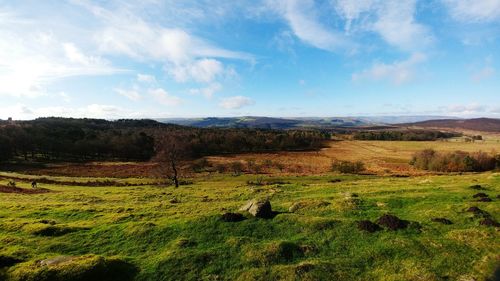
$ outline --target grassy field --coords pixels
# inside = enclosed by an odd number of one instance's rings
[[[276,163],[280,163],[285,167],[282,171],[275,169],[265,169],[265,172],[273,174],[280,174],[284,173],[295,174],[320,174],[329,172],[331,168],[332,159],[364,162],[369,172],[379,174],[397,173],[411,175],[421,175],[426,173],[410,167],[409,162],[413,154],[424,149],[431,148],[437,151],[454,151],[459,150],[469,152],[483,151],[488,153],[496,151],[500,152],[500,135],[487,135],[484,141],[466,142],[462,138],[452,139],[448,141],[356,141],[350,140],[329,142],[325,148],[320,151],[306,152],[253,153],[240,155],[209,157],[209,160],[213,163],[228,163],[234,161],[253,161],[261,164],[270,159]]]
[[[276,177],[252,175],[216,175],[194,178],[192,184],[177,188],[152,186],[122,186],[92,187],[52,184],[40,185],[52,192],[37,194],[0,193],[0,280],[78,280],[75,276],[85,276],[89,280],[495,280],[493,274],[500,266],[500,240],[498,228],[479,224],[487,212],[495,220],[500,220],[500,173],[483,173],[445,176],[428,175],[403,178],[399,177],[341,175],[295,176]],[[271,219],[249,218],[239,222],[223,222],[220,217],[224,212],[235,211],[250,199],[268,197],[277,215]],[[393,231],[385,229],[372,233],[359,230],[356,222],[360,220],[375,220],[388,212],[411,222],[407,229]],[[471,196],[482,191],[491,197],[493,202],[479,202]],[[90,179],[58,177],[53,180],[84,182]],[[454,223],[449,225],[433,222],[431,218],[447,218]],[[374,149],[388,149],[383,142],[370,142]],[[465,210],[475,205],[485,212],[470,213]],[[295,202],[300,207],[292,213],[287,211]],[[15,173],[1,173],[12,178],[23,176]],[[478,191],[469,187],[478,184],[485,189]],[[19,187],[28,188],[29,182],[18,182]],[[0,185],[6,185],[9,180],[0,178]],[[392,143],[395,151],[399,149],[398,143]],[[425,147],[423,142],[413,149]],[[131,182],[144,181],[131,178]]]

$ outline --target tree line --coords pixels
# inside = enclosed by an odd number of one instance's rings
[[[419,169],[441,172],[479,172],[488,171],[496,169],[500,169],[500,154],[492,155],[480,151],[471,153],[462,151],[446,152],[437,152],[432,149],[425,149],[414,154],[410,163],[410,164]]]
[[[403,131],[391,130],[387,130],[383,131],[367,131],[355,132],[352,137],[356,140],[371,140],[394,141],[432,141],[440,139],[444,139],[463,136],[462,134],[453,132],[445,132],[433,130],[407,130]]]
[[[239,129],[195,128],[169,124],[165,124],[152,120],[124,120],[111,121],[96,119],[51,118],[39,118],[31,121],[0,122],[0,161],[11,160],[60,160],[64,161],[111,160],[134,160],[145,161],[150,159],[159,152],[158,144],[166,145],[164,139],[172,143],[177,143],[183,158],[195,158],[213,154],[290,150],[302,150],[317,149],[321,147],[326,139],[331,138],[328,133],[310,130],[293,130],[289,131],[256,129]]]

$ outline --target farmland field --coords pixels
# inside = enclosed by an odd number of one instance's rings
[[[422,174],[409,177],[397,177],[389,175],[340,175],[327,172],[326,168],[321,174],[308,176],[286,175],[261,175],[201,174],[190,179],[178,188],[153,185],[150,178],[59,177],[44,175],[35,176],[10,172],[0,173],[0,186],[5,186],[13,179],[17,179],[17,193],[0,193],[0,280],[70,280],[76,272],[96,268],[121,280],[497,280],[500,261],[500,240],[498,228],[488,224],[500,220],[500,174],[496,172],[443,175]],[[297,152],[315,157],[355,159],[364,157],[370,168],[389,161],[378,157],[393,158],[405,165],[412,152],[433,145],[436,149],[489,150],[495,148],[495,143],[455,143],[395,142],[370,142],[344,141],[332,143],[331,147],[319,152]],[[273,218],[261,219],[248,216],[243,220],[235,222],[223,221],[222,214],[236,211],[249,200],[255,198],[269,198],[275,213]],[[404,229],[394,230],[385,227],[372,233],[358,228],[358,221],[367,220],[374,222],[385,214],[393,214],[408,223]],[[31,189],[30,181],[42,178],[51,183],[40,184],[41,193],[23,193]],[[492,202],[479,202],[480,197],[472,197],[478,193],[485,193]],[[280,153],[283,159],[294,153]],[[239,157],[266,157],[256,154]],[[297,161],[316,161],[302,157]],[[350,156],[354,150],[363,152]],[[54,263],[49,268],[40,265]]]

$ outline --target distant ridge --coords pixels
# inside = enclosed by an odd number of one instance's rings
[[[348,128],[393,125],[397,126],[402,123],[411,123],[429,120],[448,119],[453,119],[453,117],[435,116],[370,116],[348,117],[286,117],[288,118],[271,117],[245,116],[243,117],[215,117],[193,118],[174,118],[156,119],[161,122],[187,126],[206,128],[211,128],[215,127],[226,128],[253,128],[276,129],[325,128],[337,128],[341,127]]]
[[[164,123],[170,123],[180,125],[205,128],[213,127],[230,128],[255,128],[272,129],[317,128],[344,127],[355,127],[359,126],[374,125],[370,122],[359,118],[345,117],[328,117],[322,118],[318,117],[304,118],[290,118],[264,117],[246,116],[244,117],[218,117],[196,118],[158,119],[157,120]]]
[[[419,122],[402,124],[398,124],[401,126],[411,126],[427,128],[439,128],[460,129],[489,132],[500,132],[500,119],[488,118],[476,118],[472,119],[458,119],[460,120],[452,119],[434,120],[430,120]]]

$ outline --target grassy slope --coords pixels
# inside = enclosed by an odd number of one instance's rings
[[[498,229],[478,225],[479,220],[463,210],[471,206],[478,206],[500,220],[500,203],[496,197],[500,192],[500,173],[485,173],[456,176],[429,176],[406,178],[347,176],[315,176],[281,178],[286,184],[255,187],[246,184],[247,180],[255,180],[257,176],[217,176],[197,179],[194,184],[176,189],[152,187],[100,187],[42,186],[58,192],[36,195],[0,194],[0,254],[13,255],[31,261],[61,255],[99,254],[108,257],[119,256],[141,268],[136,280],[408,280],[457,280],[462,277],[473,276],[481,280],[491,275],[500,258],[500,241]],[[285,212],[270,220],[250,219],[235,223],[222,222],[218,217],[226,210],[235,211],[249,199],[260,196],[270,196],[274,209]],[[421,222],[422,232],[412,229],[394,232],[386,231],[370,234],[357,230],[355,220],[374,219],[389,212],[408,220]],[[473,184],[480,184],[488,188],[487,192],[494,201],[489,203],[477,203],[470,197],[478,191],[467,188]],[[55,227],[70,233],[58,236],[44,236],[39,233],[50,224],[40,223],[41,219],[53,222]],[[309,206],[294,213],[286,213],[289,207],[296,201],[305,201]],[[429,222],[432,217],[445,217],[453,221],[452,226]],[[360,203],[345,198],[345,192],[359,193]],[[342,182],[330,183],[331,178],[341,178]],[[169,203],[174,197],[181,203]]]

